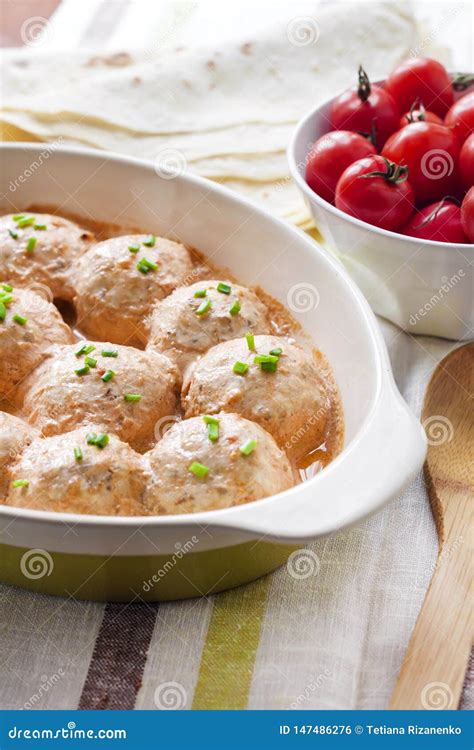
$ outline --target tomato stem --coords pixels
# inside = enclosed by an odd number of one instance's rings
[[[371,87],[369,79],[367,74],[361,65],[360,65],[358,69],[358,79],[359,83],[357,93],[362,102],[366,102],[369,97],[371,92]]]
[[[377,176],[381,176],[388,182],[394,184],[399,184],[407,180],[409,170],[408,166],[400,165],[390,161],[386,157],[382,157],[387,167],[387,171],[374,171],[358,176],[361,178],[367,178]]]
[[[458,73],[454,75],[452,82],[453,89],[456,91],[463,91],[470,87],[474,82],[474,74],[466,74]]]
[[[365,138],[374,145],[376,149],[378,148],[377,143],[377,127],[376,123],[377,119],[376,117],[371,120],[371,132],[358,131],[356,132]]]
[[[422,102],[418,97],[413,103],[408,114],[406,116],[407,122],[412,123],[416,121],[426,121],[426,111]],[[417,115],[414,114],[416,110],[419,110]]]
[[[445,196],[423,220],[420,224],[414,225],[413,224],[413,228],[418,229],[424,226],[434,219],[437,215],[441,209],[447,202],[451,202],[458,206],[461,205],[459,201],[456,197],[447,195],[449,196]]]

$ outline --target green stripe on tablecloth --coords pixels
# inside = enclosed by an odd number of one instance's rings
[[[258,647],[270,580],[270,576],[266,576],[253,583],[219,595],[215,598],[212,615],[204,647],[192,708],[196,710],[229,709],[246,709],[257,649]]]

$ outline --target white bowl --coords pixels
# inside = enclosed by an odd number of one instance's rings
[[[353,524],[395,498],[422,464],[425,453],[424,433],[398,392],[392,376],[385,345],[371,308],[339,262],[305,235],[216,184],[191,175],[158,176],[149,162],[85,149],[55,148],[46,155],[41,144],[3,144],[0,150],[4,212],[23,210],[34,204],[49,205],[84,218],[114,222],[172,236],[199,249],[217,265],[229,269],[244,284],[258,284],[291,309],[294,315],[329,359],[341,391],[345,416],[345,448],[332,464],[310,480],[276,496],[227,509],[188,515],[136,518],[87,516],[12,508],[0,505],[0,544],[77,555],[141,556],[172,553],[194,535],[198,540],[193,550],[222,550],[256,539],[299,544]],[[73,527],[75,533],[65,534],[65,523]]]
[[[313,143],[320,137],[331,130],[329,117],[332,100],[313,110],[300,121],[292,137],[288,150],[288,157],[291,175],[302,192],[313,216],[316,226],[328,248],[340,258],[362,290],[376,313],[387,318],[410,333],[432,335],[461,340],[472,339],[474,324],[473,284],[474,245],[434,242],[408,237],[375,227],[348,215],[318,196],[306,183],[305,172],[308,154]]]

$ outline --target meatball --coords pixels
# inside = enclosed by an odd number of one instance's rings
[[[177,423],[166,432],[163,438],[148,454],[151,476],[145,495],[145,504],[150,514],[173,514],[204,511],[227,507],[252,501],[286,490],[294,484],[293,470],[285,454],[280,450],[271,436],[259,426],[236,414],[221,413],[214,417],[197,417]]]
[[[15,398],[17,385],[44,359],[46,351],[54,344],[65,344],[74,340],[71,330],[66,326],[54,305],[32,291],[9,286],[9,284],[0,284],[0,395],[9,398]]]
[[[254,336],[254,342],[240,339],[219,344],[202,357],[185,379],[183,390],[183,406],[186,418],[201,414],[213,414],[219,411],[235,412],[258,423],[274,437],[278,445],[286,451],[294,461],[314,449],[324,441],[326,428],[331,409],[331,386],[323,366],[319,364],[314,354],[302,348],[291,339],[273,336]],[[261,356],[269,361],[258,361]]]
[[[150,345],[165,353],[183,369],[191,361],[218,343],[242,336],[248,331],[255,333],[270,333],[271,329],[266,307],[251,290],[233,283],[211,280],[196,283],[190,286],[178,289],[166,299],[156,305],[152,315],[151,324]]]
[[[131,444],[136,450],[147,450],[155,441],[154,436],[156,421],[174,413],[176,405],[177,372],[175,366],[163,355],[152,351],[148,352],[108,343],[94,343],[81,341],[73,345],[54,347],[48,357],[22,386],[23,402],[23,413],[30,423],[39,428],[47,436],[64,433],[84,424],[97,424],[107,431],[114,432],[120,439]]]
[[[3,502],[7,493],[9,484],[7,471],[8,467],[31,442],[34,438],[39,436],[38,431],[20,419],[8,413],[0,412],[0,502]]]
[[[137,346],[144,346],[148,337],[147,318],[151,312],[153,305],[191,277],[193,267],[189,252],[184,245],[164,238],[139,234],[116,237],[93,245],[78,263],[75,278],[77,294],[75,301],[78,317],[78,325],[85,333],[93,338]]]
[[[44,288],[52,297],[68,300],[72,300],[74,292],[71,282],[71,266],[87,248],[94,236],[76,224],[64,218],[47,214],[31,213],[22,213],[0,217],[0,277],[9,283],[31,288],[35,290]]]
[[[34,440],[22,453],[10,470],[10,485],[6,504],[11,506],[62,512],[101,515],[143,515],[142,499],[148,476],[143,458],[115,436],[101,433],[99,429],[83,428],[62,435]]]

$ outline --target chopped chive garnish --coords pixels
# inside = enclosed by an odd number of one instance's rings
[[[83,454],[81,448],[79,447],[75,447],[74,450],[74,455],[76,462],[81,462],[83,458]]]
[[[247,342],[248,349],[251,351],[255,351],[255,343],[253,334],[249,332],[250,333],[247,333],[245,337]]]
[[[118,351],[116,350],[102,350],[101,355],[104,357],[118,358]]]
[[[202,316],[206,314],[211,308],[212,304],[210,299],[207,299],[201,303],[195,312],[196,312],[196,315]]]
[[[157,270],[158,266],[157,264],[153,262],[146,258],[141,258],[137,264],[137,268],[140,272],[147,275],[149,271],[153,271]]]
[[[90,367],[95,368],[97,364],[97,360],[93,358],[87,356],[84,361],[86,365],[87,365]]]
[[[5,283],[1,283],[0,286],[0,288],[7,292],[11,292],[13,291],[13,287],[9,284]]]
[[[6,313],[7,311],[5,306],[3,302],[0,302],[0,321],[4,321],[6,317]]]
[[[202,298],[206,297],[207,291],[207,289],[200,289],[195,292],[194,295],[195,298]]]
[[[127,402],[138,402],[141,400],[142,396],[140,394],[136,394],[126,393],[128,394],[124,394],[124,400]]]
[[[223,282],[219,282],[217,286],[217,291],[224,294],[229,295],[231,292],[231,286],[228,284]]]
[[[76,357],[79,357],[85,354],[88,354],[95,350],[96,347],[92,344],[86,345],[88,344],[84,344],[75,354]]]
[[[16,240],[17,238],[18,240],[18,233],[17,233],[10,229],[8,229],[8,232],[11,238]]]
[[[35,217],[33,216],[25,216],[17,221],[17,227],[22,228],[33,225],[35,222]]]
[[[13,320],[17,323],[22,326],[25,326],[27,322],[27,318],[24,317],[18,314],[14,314],[13,316]]]
[[[215,417],[207,415],[203,415],[203,420],[207,425],[207,430],[208,438],[213,442],[217,441],[219,437],[219,420]]]
[[[108,382],[114,378],[115,374],[115,372],[111,370],[109,370],[102,376],[101,380],[104,382]]]
[[[260,366],[263,371],[270,372],[276,372],[277,368],[277,363],[271,362],[265,362],[260,364]]]
[[[188,468],[189,471],[199,478],[205,478],[209,472],[209,468],[203,464],[195,461],[191,463],[191,464]]]
[[[25,214],[16,214],[12,217],[15,222],[17,222],[22,219],[24,218]]]
[[[29,481],[26,479],[17,479],[19,480],[14,480],[12,483],[12,487],[16,488],[27,487],[29,486]]]
[[[45,231],[47,228],[46,224],[34,224],[34,229],[40,231]]]
[[[251,454],[255,449],[257,445],[257,441],[254,439],[249,439],[242,445],[241,445],[239,449],[242,455],[247,456]]]
[[[13,296],[2,291],[1,293],[0,291],[0,300],[4,305],[8,306],[13,300]]]
[[[79,376],[83,376],[89,373],[90,369],[91,368],[87,365],[85,365],[82,367],[74,370],[75,374]]]
[[[135,243],[128,245],[128,249],[131,253],[135,253],[139,252],[140,248],[140,244],[136,243]]]
[[[282,353],[283,352],[282,348],[278,347],[271,350],[270,350],[269,354],[274,356],[279,357]]]
[[[249,364],[240,361],[236,361],[233,366],[233,372],[237,374],[242,375],[246,374],[249,368]]]
[[[34,249],[37,243],[37,238],[35,237],[30,237],[27,242],[26,247],[26,252],[29,253],[33,252]]]
[[[229,311],[230,315],[235,315],[239,313],[241,309],[241,305],[239,300],[236,300],[231,307]]]
[[[256,364],[269,363],[277,363],[278,361],[278,356],[270,354],[264,354],[260,355],[256,355],[254,358],[254,363]]]
[[[156,241],[156,237],[154,235],[150,235],[143,241],[143,245],[147,246],[148,247],[152,247],[155,245]]]
[[[99,433],[98,435],[95,433],[88,433],[86,437],[86,441],[89,445],[93,445],[99,447],[97,448],[103,449],[109,442],[109,436],[105,433]]]

